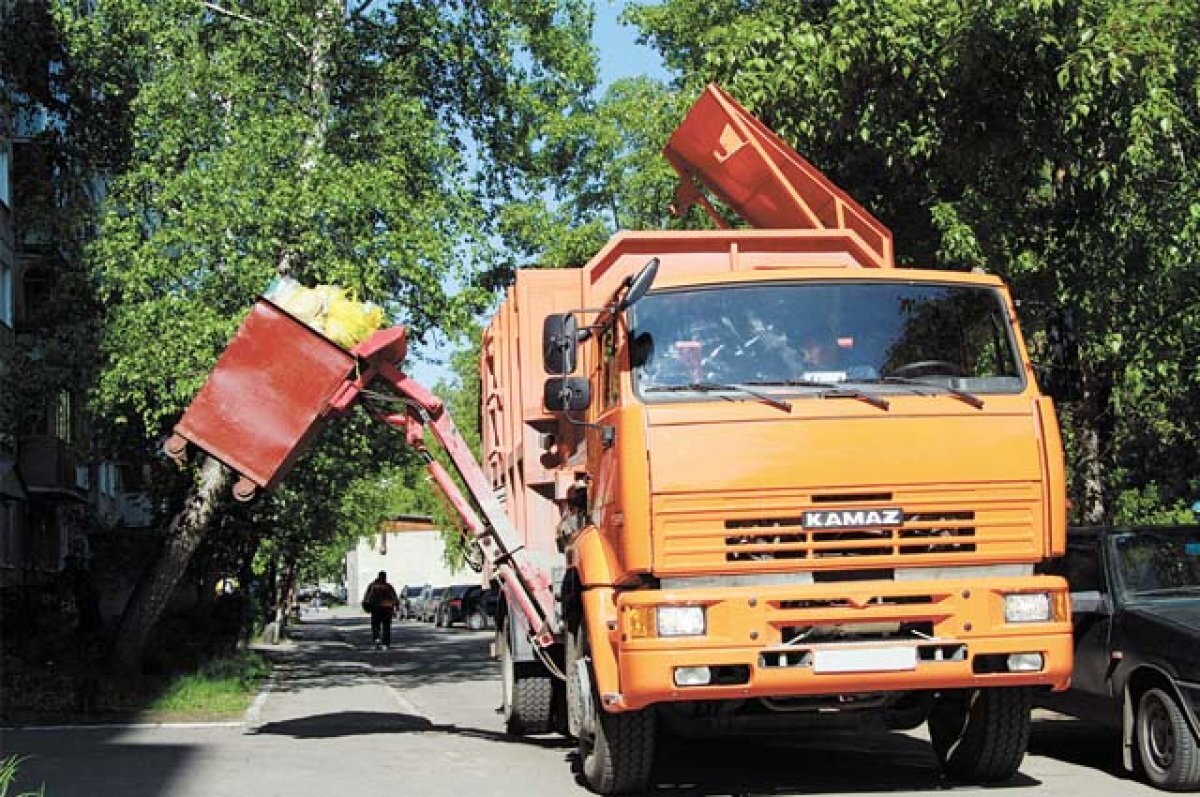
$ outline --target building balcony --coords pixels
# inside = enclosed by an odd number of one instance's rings
[[[88,489],[88,474],[85,461],[64,441],[52,435],[22,436],[18,442],[18,462],[29,493],[34,496],[43,495],[86,501]]]

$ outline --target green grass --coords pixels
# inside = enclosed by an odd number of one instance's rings
[[[0,797],[8,797],[10,789],[15,785],[18,771],[25,757],[13,755],[0,760]],[[13,797],[44,797],[45,787],[43,783],[36,791],[25,791],[14,794]]]
[[[235,657],[210,661],[196,673],[176,677],[166,687],[163,693],[146,708],[151,711],[192,714],[233,715],[243,712],[256,694],[263,679],[269,671],[269,667],[262,657],[252,652]]]

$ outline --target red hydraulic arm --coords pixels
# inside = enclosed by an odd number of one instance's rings
[[[379,366],[377,379],[387,384],[405,406],[404,412],[381,413],[377,416],[388,424],[405,432],[407,443],[421,453],[426,463],[427,472],[464,522],[464,533],[470,541],[476,543],[499,578],[507,598],[528,619],[532,639],[539,646],[546,647],[554,643],[558,629],[551,581],[545,572],[533,566],[520,555],[522,549],[507,515],[493,495],[485,475],[445,409],[444,403],[420,384],[391,365],[386,363]],[[434,458],[425,445],[424,432],[430,430],[448,456],[483,514],[482,520],[442,464]]]
[[[542,649],[554,643],[559,628],[550,576],[526,555],[506,513],[493,495],[486,477],[446,411],[442,401],[398,368],[407,353],[405,328],[382,329],[348,352],[263,298],[253,308],[181,419],[165,448],[170,456],[182,460],[189,442],[213,456],[240,474],[233,496],[248,501],[259,489],[270,489],[278,484],[329,420],[347,413],[362,399],[369,400],[364,409],[405,434],[405,440],[422,454],[429,474],[463,521],[463,532],[480,550],[499,580],[506,597],[527,619],[532,641]],[[462,480],[475,505],[425,445],[424,430],[430,430]]]

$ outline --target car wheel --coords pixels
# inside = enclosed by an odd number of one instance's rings
[[[439,628],[448,626],[446,612],[442,610],[437,613],[435,622],[435,626]]]
[[[465,622],[468,629],[474,631],[483,630],[487,624],[486,618],[481,611],[472,611],[467,617]]]
[[[978,783],[993,783],[1007,781],[1015,775],[1024,757],[1030,736],[1032,696],[1029,689],[1022,687],[994,687],[975,690],[957,690],[942,694],[934,702],[927,721],[931,742],[944,771],[955,779]]]
[[[1175,791],[1189,791],[1200,787],[1200,749],[1182,711],[1173,697],[1162,689],[1152,688],[1144,692],[1139,700],[1135,717],[1136,747],[1140,769],[1148,781],[1158,788]]]

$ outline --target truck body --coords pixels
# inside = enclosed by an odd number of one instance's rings
[[[563,623],[568,723],[594,755],[598,721],[606,715],[613,727],[599,732],[643,734],[649,720],[612,721],[611,715],[652,715],[678,732],[767,731],[807,724],[880,721],[885,727],[907,727],[931,717],[946,764],[967,777],[993,779],[1012,775],[1028,734],[1028,687],[1062,689],[1069,682],[1072,658],[1068,597],[1062,579],[1034,574],[1034,566],[1065,549],[1065,482],[1058,422],[1050,399],[1040,394],[1011,299],[1002,282],[990,274],[891,268],[891,234],[713,86],[672,140],[667,153],[684,178],[684,202],[703,196],[693,179],[759,227],[698,232],[620,232],[583,268],[569,270],[521,270],[482,338],[482,465],[527,551],[553,574]],[[998,745],[1006,762],[1002,767],[953,759],[948,735],[968,724],[963,701],[956,698],[985,693],[1013,704],[997,713],[1024,718],[1017,737],[978,741],[993,756]],[[572,315],[583,330],[571,374],[546,369],[547,317]],[[638,787],[648,765],[644,756],[597,763],[592,787],[611,792]],[[613,301],[652,257],[658,266],[652,289],[624,312]],[[564,378],[588,395],[586,410],[562,411],[546,407]],[[505,706],[519,714],[521,674]],[[592,729],[578,715],[600,704]],[[976,734],[1002,734],[998,719]],[[521,668],[518,640],[507,641]],[[621,771],[605,780],[603,764]]]

